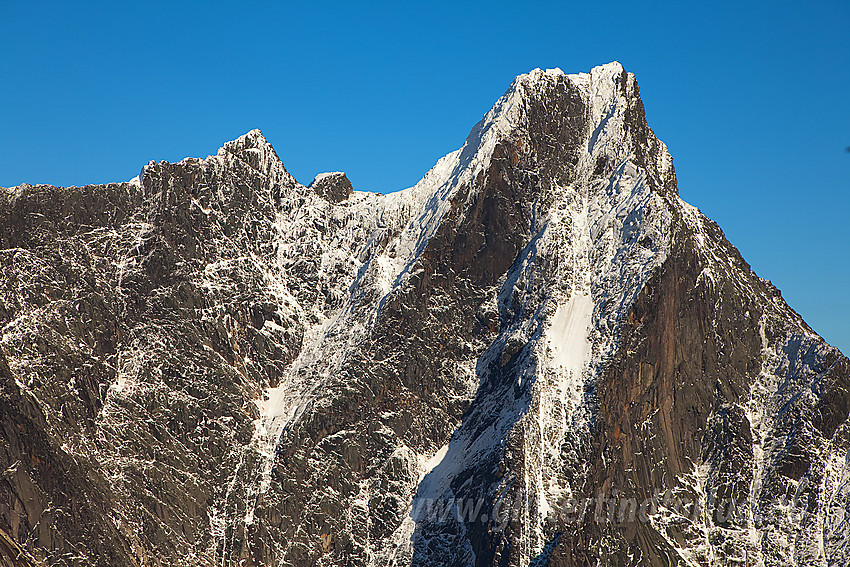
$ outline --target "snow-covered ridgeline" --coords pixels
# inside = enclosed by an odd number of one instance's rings
[[[530,416],[525,426],[523,494],[527,500],[524,510],[528,532],[522,539],[523,557],[531,558],[542,552],[547,541],[542,528],[548,512],[572,494],[560,477],[562,441],[585,428],[593,409],[582,393],[616,347],[619,323],[652,272],[665,260],[672,216],[663,199],[648,187],[645,173],[632,161],[631,148],[623,134],[626,102],[616,83],[623,69],[613,63],[586,74],[565,76],[560,70],[536,71],[516,79],[512,91],[522,91],[525,96],[540,96],[559,81],[569,80],[583,91],[592,117],[573,184],[554,189],[554,203],[532,229],[535,235],[506,276],[497,300],[501,311],[513,309],[509,305],[522,305],[523,316],[514,317],[478,362],[481,382],[488,381],[487,370],[510,343],[527,343],[524,361],[516,374],[521,387],[532,383],[530,410],[528,398],[513,399],[498,392],[476,401],[476,410],[488,416],[494,425],[482,433],[479,427],[460,428],[452,438],[443,461],[423,479],[417,490],[417,501],[453,497],[450,486],[452,478],[485,462],[493,453],[501,451],[510,430],[518,426],[518,413]],[[557,266],[543,305],[536,305],[531,288],[542,279],[544,266]],[[612,164],[604,176],[593,175],[599,160]]]
[[[702,279],[709,285],[717,270],[737,269],[727,251],[718,249],[699,212],[679,199],[654,192],[652,181],[672,174],[672,160],[663,146],[650,172],[639,166],[625,121],[631,86],[620,83],[623,70],[613,63],[584,74],[566,76],[558,70],[534,71],[519,78],[472,132],[462,148],[442,158],[416,186],[387,196],[356,192],[340,205],[332,205],[297,184],[283,197],[285,213],[280,214],[278,261],[283,267],[307,258],[315,260],[320,280],[328,283],[327,293],[307,302],[290,290],[284,294],[307,326],[301,351],[276,387],[268,390],[260,401],[255,444],[266,460],[261,483],[252,491],[251,498],[268,489],[275,448],[286,430],[316,398],[320,388],[374,324],[384,299],[405,285],[423,251],[455,203],[460,188],[476,191],[475,182],[499,142],[523,137],[526,97],[541,96],[560,81],[568,81],[583,93],[590,120],[571,184],[552,188],[551,205],[535,219],[532,239],[506,276],[494,301],[501,311],[522,304],[525,315],[513,318],[478,361],[478,380],[486,381],[488,364],[503,357],[507,344],[525,344],[517,377],[520,386],[532,385],[526,397],[508,402],[505,396],[477,400],[478,408],[494,425],[483,432],[461,427],[446,445],[438,449],[398,447],[420,481],[410,511],[418,500],[452,498],[451,480],[501,451],[510,432],[522,424],[525,463],[521,480],[527,531],[520,540],[524,557],[535,557],[546,549],[545,516],[573,493],[561,475],[564,466],[561,448],[564,440],[580,442],[594,413],[593,400],[584,396],[618,346],[621,322],[651,274],[667,259],[675,217],[689,224],[709,263]],[[372,543],[376,562],[412,556],[414,535],[428,537],[409,514],[386,544]],[[682,556],[691,560],[711,554],[707,542],[694,549],[681,549]],[[534,280],[549,284],[542,305],[529,292]],[[760,400],[747,413],[762,439],[765,433],[755,424],[765,410]],[[556,276],[543,278],[542,266],[557,266]],[[777,385],[764,383],[765,396],[775,395]],[[368,483],[363,485],[362,502],[371,501]],[[664,518],[653,518],[661,534],[665,534]],[[297,193],[299,203],[287,209],[286,201]],[[834,473],[831,482],[838,487],[840,472]],[[787,307],[777,302],[777,317]],[[254,521],[249,505],[246,523]],[[700,474],[690,484],[706,481]],[[317,223],[329,229],[316,231]]]
[[[677,197],[671,157],[647,128],[634,79],[615,63],[578,75],[540,69],[519,77],[458,150],[441,159],[416,186],[390,195],[354,192],[344,173],[321,174],[308,188],[294,181],[258,130],[250,132],[205,159],[152,163],[128,183],[67,189],[29,185],[0,192],[10,200],[4,270],[2,349],[13,417],[6,485],[12,487],[12,537],[37,537],[37,547],[59,553],[65,540],[89,560],[125,553],[127,565],[155,557],[182,564],[260,564],[469,565],[496,553],[500,564],[545,565],[550,554],[595,553],[633,563],[656,548],[688,565],[845,565],[850,554],[847,360],[811,331],[766,280],[759,280],[712,222]],[[559,521],[547,521],[570,497],[622,487],[644,490],[681,472],[675,492],[709,506],[710,495],[722,490],[750,501],[749,517],[720,525],[708,516],[693,519],[665,506],[631,543],[599,525],[574,534]],[[489,515],[505,504],[521,515],[507,533],[479,521],[454,521],[461,503]],[[443,525],[416,510],[437,500],[452,504]],[[56,205],[69,210],[67,226],[31,212]],[[49,472],[40,478],[45,460],[30,459],[28,448],[47,446]],[[68,506],[50,495],[58,479]]]
[[[520,85],[526,80],[521,76],[476,126],[461,148],[445,156],[413,187],[385,195],[356,193],[341,207],[347,214],[342,230],[335,231],[321,254],[323,261],[330,255],[348,254],[351,278],[341,308],[328,318],[320,317],[305,335],[305,346],[277,387],[270,389],[259,403],[261,411],[257,437],[271,462],[273,450],[286,426],[302,412],[325,376],[331,375],[345,354],[374,322],[385,298],[405,283],[414,265],[451,206],[452,198],[461,186],[470,186],[482,167],[486,166],[496,144],[510,134],[519,122],[522,105]],[[313,197],[310,206],[300,208],[296,215],[280,215],[279,226],[283,241],[291,242],[280,249],[292,259],[305,252],[299,248],[299,237],[303,236],[304,226],[325,215],[338,215],[337,208],[330,208],[323,200]],[[322,367],[325,371],[311,374],[307,381],[299,377],[298,370],[308,367]]]
[[[310,194],[296,210],[279,215],[278,228],[281,234],[279,260],[282,265],[306,257],[319,257],[320,271],[330,273],[342,265],[349,278],[340,280],[338,270],[335,289],[340,291],[340,308],[322,311],[314,305],[308,319],[314,322],[305,332],[304,346],[276,387],[270,388],[258,402],[262,414],[257,423],[256,444],[266,460],[260,491],[267,490],[276,446],[283,432],[303,412],[325,380],[342,362],[345,355],[374,323],[384,298],[404,284],[413,266],[444,217],[458,188],[464,183],[469,184],[488,158],[498,140],[508,133],[518,110],[519,98],[513,86],[476,127],[462,148],[445,156],[414,187],[386,195],[356,193],[340,206],[334,207]],[[316,221],[335,217],[334,230],[325,235],[313,233],[310,239],[303,238]],[[303,195],[305,190],[297,185],[294,190]],[[310,307],[302,304],[299,309],[310,311]],[[319,249],[304,249],[311,244]]]

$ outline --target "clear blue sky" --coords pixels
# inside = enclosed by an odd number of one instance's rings
[[[0,186],[39,182],[66,185],[128,180],[148,161],[213,154],[222,143],[256,127],[262,129],[292,174],[304,184],[320,171],[345,169],[357,189],[387,192],[411,185],[442,155],[460,146],[469,130],[509,85],[514,76],[536,67],[558,67],[573,73],[616,59],[638,77],[650,124],[674,155],[682,196],[715,219],[760,275],[776,282],[791,305],[824,337],[850,355],[850,262],[847,214],[850,203],[850,49],[850,1],[693,3],[609,2],[590,8],[590,2],[288,3],[231,2],[139,3],[4,3],[0,23]]]

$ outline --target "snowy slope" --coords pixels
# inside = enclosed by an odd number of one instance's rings
[[[414,187],[385,195],[352,191],[342,172],[322,174],[307,187],[294,180],[260,132],[254,129],[207,158],[149,164],[129,183],[66,189],[24,186],[2,192],[1,412],[5,440],[0,461],[8,479],[0,487],[0,536],[8,534],[50,565],[514,565],[657,564],[844,565],[850,551],[846,418],[850,407],[847,359],[815,335],[769,283],[757,277],[714,223],[679,198],[671,156],[648,127],[635,79],[617,62],[577,74],[538,69],[518,77],[457,150],[443,157]],[[660,489],[701,502],[704,510],[687,518],[666,503],[628,527],[565,520],[566,503],[615,491],[640,499]],[[747,503],[741,516],[719,522],[712,501],[725,494]],[[321,190],[330,179],[342,189]]]

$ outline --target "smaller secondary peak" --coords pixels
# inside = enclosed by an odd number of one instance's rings
[[[344,172],[327,172],[318,174],[309,185],[308,187],[313,190],[320,196],[333,203],[338,203],[346,200],[353,192],[353,187],[350,181]]]
[[[250,131],[234,140],[225,143],[219,150],[219,155],[223,153],[231,153],[238,154],[244,150],[253,149],[275,152],[270,144],[259,129],[254,129]]]
[[[218,150],[217,157],[222,158],[229,156],[234,156],[251,167],[275,181],[288,186],[295,186],[295,180],[289,175],[271,144],[266,139],[259,129],[254,129],[234,140],[226,143]]]

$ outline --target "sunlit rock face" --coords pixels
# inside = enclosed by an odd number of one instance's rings
[[[537,70],[518,77],[458,150],[447,155],[414,187],[385,195],[354,191],[344,173],[321,174],[306,188],[289,175],[269,143],[255,129],[206,158],[148,164],[131,182],[75,188],[23,185],[0,192],[0,565],[388,565],[846,565],[850,557],[850,472],[847,462],[850,362],[809,328],[768,281],[758,278],[715,224],[679,198],[672,158],[647,125],[635,78],[613,63],[576,75]]]

